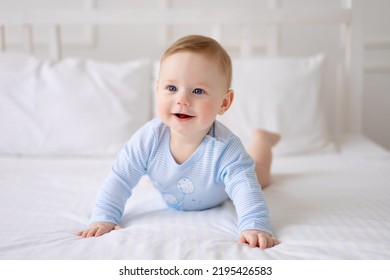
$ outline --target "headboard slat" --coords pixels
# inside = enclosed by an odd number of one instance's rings
[[[54,10],[38,10],[18,12],[12,11],[0,11],[0,24],[19,24],[23,22],[31,24],[51,24],[60,23],[63,25],[86,24],[97,25],[120,24],[142,25],[149,24],[193,24],[197,22],[204,24],[230,24],[233,18],[236,23],[247,24],[260,24],[264,25],[273,24],[340,24],[344,22],[349,22],[351,18],[351,10],[347,8],[329,9],[301,9],[297,10],[285,9],[278,9],[270,11],[244,10],[209,10],[207,14],[202,10],[190,9],[192,10],[175,9],[160,9],[142,10],[138,9],[126,10],[89,10],[85,11],[75,10],[62,11]]]
[[[26,53],[28,53],[32,54],[34,51],[34,45],[33,40],[34,42],[33,33],[33,26],[29,24],[25,24],[23,27],[23,47]]]
[[[59,25],[53,25],[49,27],[49,36],[48,40],[49,44],[49,55],[51,59],[56,61],[61,59],[62,57],[61,37],[61,30]]]
[[[0,52],[4,52],[6,49],[5,31],[5,29],[4,25],[0,25]]]

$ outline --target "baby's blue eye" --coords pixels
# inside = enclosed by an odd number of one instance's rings
[[[172,86],[168,86],[168,91],[175,92],[177,91],[177,88],[176,87],[171,85]]]
[[[205,93],[205,91],[203,89],[197,88],[193,90],[193,93],[197,95],[199,95]]]

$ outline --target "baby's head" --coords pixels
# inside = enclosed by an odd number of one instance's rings
[[[189,52],[194,53],[201,54],[205,56],[209,59],[215,61],[219,67],[220,70],[226,78],[226,86],[227,90],[230,88],[232,79],[232,63],[230,57],[224,48],[215,40],[209,37],[204,36],[200,35],[189,35],[179,39],[172,44],[164,53],[161,59],[161,65],[166,58],[174,54],[181,52]]]
[[[234,94],[230,87],[232,76],[232,67],[230,57],[217,41],[208,37],[197,35],[191,35],[182,38],[172,44],[163,55],[161,61],[159,77],[156,85],[157,97],[157,111],[160,118],[172,131],[188,136],[194,139],[195,137],[202,138],[207,134],[215,120],[216,116],[224,114],[229,108],[233,100]]]

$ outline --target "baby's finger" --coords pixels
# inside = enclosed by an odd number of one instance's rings
[[[273,246],[275,246],[279,244],[279,242],[277,238],[273,237],[271,237],[271,238],[273,242]]]
[[[266,237],[267,241],[267,247],[265,248],[269,248],[273,247],[278,244],[278,240],[274,237],[270,236],[272,237]]]
[[[238,242],[241,243],[248,243],[247,240],[243,234],[242,233],[239,237],[239,238]]]
[[[84,238],[86,238],[86,237],[88,230],[87,228],[86,230],[85,230],[78,232],[78,236],[80,236]]]
[[[108,232],[110,231],[106,229],[108,228],[102,227],[104,228],[99,227],[96,232],[94,236],[97,237],[98,237]]]
[[[269,242],[267,237],[261,234],[258,234],[259,248],[263,250],[267,249],[268,247]]]
[[[250,235],[248,236],[247,237],[247,243],[248,243],[251,248],[252,246],[252,248],[257,246],[258,244],[258,239],[256,235]]]
[[[86,238],[94,237],[98,229],[97,227],[92,227],[94,228],[90,228],[87,233],[86,236]]]
[[[271,237],[267,237],[267,248],[270,248],[274,246],[275,244],[275,242],[273,238]]]
[[[88,230],[85,230],[82,236],[85,238],[91,237],[89,236],[91,229],[86,229]]]

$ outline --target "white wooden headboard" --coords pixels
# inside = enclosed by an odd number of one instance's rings
[[[176,38],[176,28],[183,30],[188,26],[190,31],[194,25],[201,25],[207,34],[220,41],[234,56],[247,57],[262,55],[273,56],[300,56],[307,55],[300,51],[296,54],[291,52],[285,53],[283,49],[284,40],[282,34],[286,32],[285,28],[293,28],[297,25],[315,29],[319,27],[330,26],[336,29],[338,34],[334,49],[339,53],[333,57],[333,66],[327,68],[329,78],[326,82],[327,91],[332,92],[327,95],[327,114],[332,125],[332,131],[335,136],[344,131],[361,132],[362,114],[362,75],[363,71],[362,58],[362,41],[359,31],[359,16],[353,7],[351,1],[344,1],[342,6],[330,9],[305,8],[295,9],[279,8],[278,1],[274,0],[268,1],[268,8],[263,10],[247,8],[231,9],[222,8],[205,10],[201,8],[195,9],[176,8],[171,6],[171,1],[160,1],[160,7],[149,9],[104,10],[96,9],[92,6],[85,10],[52,10],[0,11],[0,52],[9,51],[8,36],[8,31],[17,28],[22,32],[22,49],[30,53],[34,53],[36,41],[34,37],[36,27],[45,27],[47,34],[46,44],[49,57],[54,60],[67,56],[67,50],[62,39],[62,29],[71,26],[87,27],[93,36],[94,28],[125,26],[141,29],[146,26],[158,29],[158,37],[151,41],[158,45],[158,50],[162,51],[169,43]],[[304,50],[305,42],[300,37],[293,37],[294,42],[299,42]],[[151,34],[143,34],[133,40],[143,40]],[[233,40],[227,34],[230,29],[236,32]],[[143,55],[155,58],[160,54],[152,53]],[[317,49],[317,53],[321,52],[327,54],[325,49]],[[258,33],[259,28],[265,28],[266,32]],[[83,55],[88,57],[88,51],[84,50]],[[111,44],[119,44],[112,41]]]

